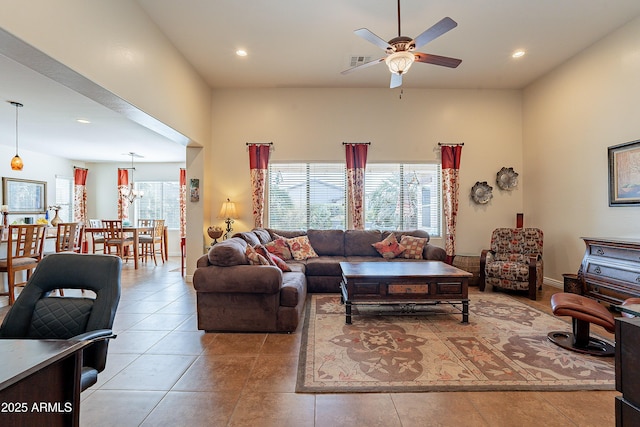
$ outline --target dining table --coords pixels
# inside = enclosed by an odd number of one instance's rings
[[[134,268],[138,269],[139,247],[139,236],[144,233],[153,233],[154,227],[152,226],[123,226],[123,232],[127,235],[131,235],[133,239],[133,246]],[[168,226],[164,227],[162,239],[162,249],[165,259],[167,259],[168,249]],[[85,233],[99,233],[103,234],[106,232],[106,228],[102,227],[85,227]]]

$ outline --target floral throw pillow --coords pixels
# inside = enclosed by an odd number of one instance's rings
[[[404,258],[413,259],[423,259],[423,249],[427,242],[427,238],[422,238],[404,235],[401,238],[400,245],[404,246],[405,250],[403,253]]]
[[[379,242],[372,244],[372,245],[380,254],[383,258],[387,259],[391,259],[396,257],[405,251],[405,247],[399,244],[396,239],[395,234],[391,233],[388,237]]]
[[[292,259],[292,255],[286,239],[282,238],[277,238],[270,242],[264,244],[264,247],[271,253],[276,255],[284,260],[288,260]]]
[[[315,257],[319,257],[315,251],[312,247],[309,241],[308,236],[300,236],[293,238],[287,239],[287,243],[291,251],[294,260],[304,260],[308,258]]]
[[[252,246],[248,245],[247,246],[247,250],[246,248],[245,254],[250,265],[270,265],[269,261],[264,257],[257,252],[256,251]]]
[[[277,255],[269,253],[271,260],[274,264],[276,266],[283,272],[288,272],[292,271],[285,261],[280,258]]]

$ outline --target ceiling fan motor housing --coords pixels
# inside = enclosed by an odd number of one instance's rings
[[[414,41],[412,38],[404,36],[400,36],[392,39],[388,41],[391,46],[386,49],[387,53],[390,54],[394,52],[406,51],[410,51],[415,49],[415,44],[410,42]]]

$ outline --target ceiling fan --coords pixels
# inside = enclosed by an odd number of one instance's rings
[[[341,72],[345,74],[385,61],[391,73],[390,88],[400,87],[402,83],[402,77],[409,69],[414,62],[422,62],[452,68],[456,68],[463,60],[453,58],[417,52],[415,50],[456,27],[457,23],[447,16],[413,39],[401,35],[400,6],[400,0],[398,0],[398,36],[387,42],[366,28],[356,29],[354,33],[386,51],[387,56],[358,65]]]

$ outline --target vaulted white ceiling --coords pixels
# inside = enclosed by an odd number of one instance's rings
[[[383,63],[345,75],[340,72],[348,69],[351,56],[364,56],[373,59],[385,57],[384,51],[354,34],[355,29],[366,27],[385,41],[397,36],[397,4],[395,0],[232,0],[135,0],[212,88],[308,88],[339,87],[389,88],[389,71]],[[527,85],[640,14],[639,0],[430,0],[401,0],[401,35],[414,37],[448,15],[459,25],[419,50],[423,52],[463,59],[456,70],[417,62],[404,78],[403,88],[519,89]],[[20,148],[54,154],[82,161],[126,161],[125,153],[132,151],[145,155],[144,161],[184,161],[184,147],[63,86],[0,55],[0,100],[16,99],[26,105],[21,111]],[[3,102],[0,106],[0,145],[14,146],[14,108]],[[527,55],[516,60],[510,56],[517,49],[524,49]],[[75,122],[76,118],[87,118],[94,123],[88,126]],[[249,56],[237,57],[236,49],[245,49]]]

